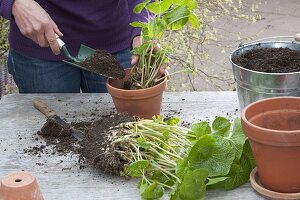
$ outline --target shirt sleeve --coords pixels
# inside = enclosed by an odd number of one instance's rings
[[[147,22],[149,18],[153,17],[153,13],[148,13],[144,8],[143,11],[141,13],[137,14],[133,12],[134,7],[138,4],[144,2],[143,0],[128,0],[128,5],[130,16],[130,22],[139,21],[143,22]],[[132,41],[134,37],[140,35],[141,33],[141,28],[136,28],[135,26],[132,30],[131,35],[131,41]]]
[[[6,19],[11,20],[13,19],[12,12],[12,6],[14,2],[14,0],[0,0],[0,16],[1,16]]]

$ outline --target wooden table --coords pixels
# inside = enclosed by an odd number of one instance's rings
[[[58,112],[58,114],[70,121],[79,120],[86,120],[111,113],[114,109],[111,97],[107,94],[16,94],[12,95],[4,96],[0,103],[0,178],[12,172],[23,170],[27,171],[36,176],[40,187],[46,200],[91,200],[98,199],[127,200],[140,199],[139,191],[136,187],[137,179],[126,180],[123,178],[100,173],[88,168],[81,170],[75,163],[78,159],[77,155],[70,155],[60,156],[56,155],[46,156],[35,156],[24,153],[22,151],[30,146],[39,145],[42,140],[35,140],[36,133],[42,126],[45,122],[45,117],[32,107],[32,100],[38,98],[44,101]],[[217,116],[224,116],[233,119],[240,114],[236,92],[183,92],[173,93],[167,92],[164,95],[162,110],[163,115],[178,116],[185,122],[195,122],[199,120],[211,120]],[[213,190],[207,192],[206,199],[217,200],[250,200],[265,199],[256,194],[248,183],[232,191]],[[167,194],[163,199],[168,199]]]

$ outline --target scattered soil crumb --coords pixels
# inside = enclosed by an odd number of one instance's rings
[[[72,126],[84,133],[84,139],[80,142],[75,139],[68,130],[65,130],[50,118],[46,122],[42,128],[38,133],[45,142],[46,140],[46,144],[39,145],[22,150],[25,153],[41,156],[41,153],[51,155],[57,154],[61,155],[65,155],[69,153],[79,154],[79,158],[78,163],[81,170],[87,166],[91,166],[97,169],[114,174],[119,174],[123,169],[126,163],[119,155],[116,151],[118,147],[116,147],[112,144],[113,136],[116,134],[123,134],[121,132],[127,130],[118,125],[135,120],[127,114],[116,114],[108,115],[94,121],[90,121],[72,122]],[[49,145],[53,147],[53,151],[45,151]],[[34,135],[33,140],[39,140],[39,137],[35,136]]]

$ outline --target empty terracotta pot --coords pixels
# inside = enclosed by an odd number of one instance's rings
[[[4,177],[1,181],[1,191],[3,200],[43,200],[43,197],[38,185],[35,177],[32,175],[26,172],[15,172],[17,173],[12,173]]]
[[[259,176],[263,186],[270,190],[285,193],[296,193],[300,192],[300,109],[300,97],[276,97],[257,101],[247,106],[242,113],[242,127],[246,135],[249,139],[256,162]]]
[[[167,78],[161,82],[153,87],[148,88],[144,89],[134,90],[129,90],[121,89],[122,81],[115,79],[108,79],[106,83],[107,90],[112,97],[114,104],[116,108],[117,112],[121,113],[125,112],[132,116],[138,116],[142,118],[151,119],[155,115],[159,115],[160,113],[163,94],[166,87]],[[126,74],[125,79],[128,78],[131,69],[125,69]]]

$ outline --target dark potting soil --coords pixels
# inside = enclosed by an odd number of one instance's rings
[[[90,70],[101,75],[103,75],[114,78],[123,79],[125,76],[125,72],[123,68],[119,63],[115,56],[109,53],[108,51],[99,49],[97,51],[96,49],[94,54],[83,61],[79,64]]]
[[[121,127],[116,127],[121,123],[133,121],[134,119],[126,114],[117,114],[113,115],[107,116],[99,120],[96,120],[91,128],[87,133],[84,139],[80,144],[79,152],[82,158],[84,158],[87,163],[94,166],[94,167],[103,171],[115,174],[119,174],[123,169],[126,163],[119,155],[116,151],[117,150],[112,141],[115,134],[121,134],[125,130]]]
[[[54,149],[55,151],[60,153],[65,154],[71,151],[76,152],[76,148],[73,144],[77,142],[77,139],[72,136],[70,130],[65,129],[61,126],[56,123],[52,118],[48,118],[46,122],[41,129],[41,131],[38,131],[38,135],[42,136],[43,138],[46,142],[46,146],[53,145],[54,145]],[[77,129],[82,131],[84,133],[88,131],[91,127],[92,126],[92,122],[86,122],[85,121],[81,122],[71,123],[73,127]],[[39,148],[37,148],[36,151],[39,151]]]
[[[119,155],[116,151],[118,147],[115,147],[112,143],[113,136],[116,134],[121,134],[125,130],[121,127],[116,127],[121,123],[133,121],[133,118],[126,114],[112,114],[114,115],[103,116],[101,119],[93,121],[85,121],[72,123],[73,126],[84,133],[84,139],[80,142],[75,139],[68,130],[62,130],[62,127],[58,125],[50,119],[48,119],[42,128],[38,133],[46,142],[46,145],[42,145],[24,149],[24,152],[35,155],[40,155],[45,152],[44,150],[47,146],[52,145],[54,146],[54,151],[61,155],[65,155],[71,152],[79,155],[79,162],[83,161],[84,165],[80,165],[80,167],[91,166],[96,169],[110,173],[119,175],[126,163]]]
[[[259,49],[255,49],[247,51],[243,54],[239,56],[233,56],[232,61],[236,64],[240,66],[254,71],[270,73],[283,73],[296,72],[300,72],[300,52],[286,48],[263,48]]]

